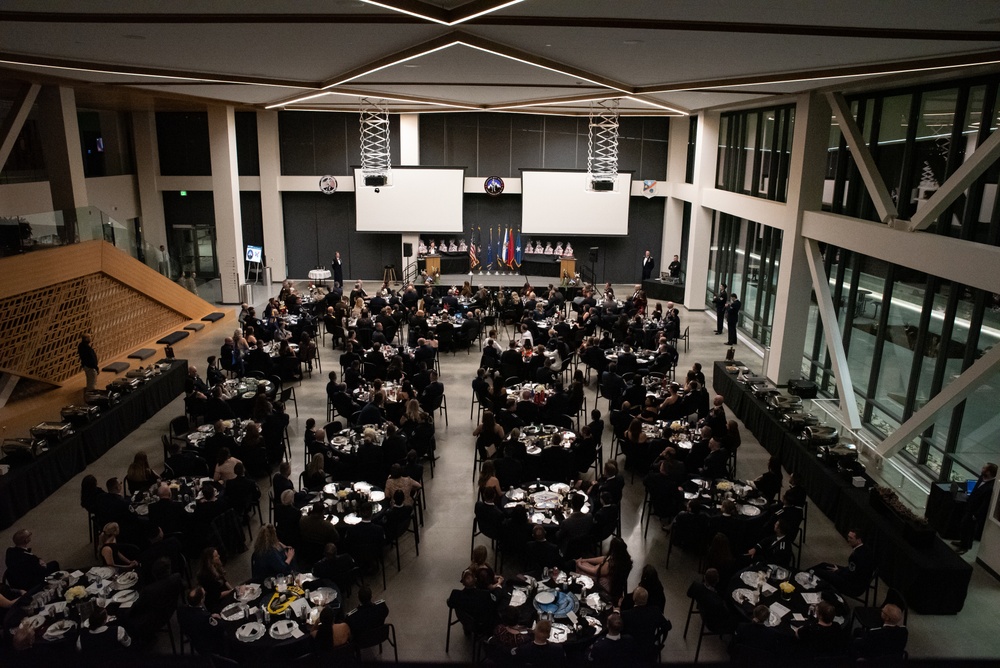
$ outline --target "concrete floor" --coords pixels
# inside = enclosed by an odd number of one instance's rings
[[[450,409],[448,427],[440,419],[437,438],[439,458],[433,480],[426,474],[428,504],[419,557],[414,553],[412,539],[402,541],[402,570],[397,574],[393,560],[387,559],[388,588],[381,592],[381,577],[370,583],[391,608],[389,620],[396,625],[401,661],[470,661],[471,647],[459,631],[452,639],[451,652],[445,654],[446,600],[467,563],[475,497],[471,476],[474,421],[469,418],[471,383],[480,355],[460,353],[442,357],[442,377]],[[1000,584],[976,565],[965,609],[957,616],[926,616],[910,613],[910,658],[994,658],[1000,656],[1000,635],[995,632],[995,612],[1000,606]],[[689,603],[684,591],[697,576],[695,560],[680,550],[673,553],[669,571],[664,566],[668,538],[654,519],[644,540],[638,517],[644,494],[640,480],[626,486],[623,504],[623,533],[635,563],[629,588],[633,587],[644,563],[657,565],[667,593],[666,616],[674,623],[662,657],[667,662],[692,662],[697,642],[697,624],[686,640],[681,637]],[[86,515],[79,505],[80,474],[9,529],[0,533],[0,546],[9,546],[14,530],[29,526],[34,532],[33,550],[46,559],[57,559],[65,567],[87,567],[95,562],[87,538]],[[169,420],[184,411],[180,397],[87,469],[100,480],[123,475],[135,452],[146,451],[155,470],[162,466],[160,436],[167,432]],[[307,417],[322,421],[325,415],[325,373],[316,373],[296,388],[299,418],[290,406],[294,480],[302,468],[301,435]],[[714,322],[701,312],[687,312],[681,308],[684,325],[690,325],[690,353],[681,352],[680,367],[685,369],[699,360],[710,374],[712,361],[723,358],[727,347],[723,336],[713,336]],[[845,564],[848,548],[827,519],[818,511],[810,513],[808,539],[801,558],[804,565],[826,560]],[[175,347],[179,357],[186,357],[203,367],[205,358],[219,350],[226,329],[208,328]],[[744,430],[737,476],[751,479],[764,471],[768,453]],[[249,578],[249,551],[226,566],[232,582]],[[701,661],[725,660],[727,655],[717,638],[708,637],[701,651]],[[337,353],[326,347],[321,352],[324,370],[337,369]],[[756,368],[760,363],[741,342],[737,354]],[[589,407],[594,407],[595,389],[588,389]],[[965,556],[973,562],[978,547]],[[269,482],[261,481],[265,499]],[[602,400],[598,406],[605,412],[608,405]]]

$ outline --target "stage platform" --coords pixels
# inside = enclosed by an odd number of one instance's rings
[[[521,288],[527,282],[537,289],[546,287],[551,284],[559,287],[560,283],[556,277],[531,275],[511,274],[490,274],[474,272],[470,279],[470,274],[442,274],[436,286],[441,287],[462,286],[466,280],[474,287],[484,286],[489,289],[502,287],[511,288]]]

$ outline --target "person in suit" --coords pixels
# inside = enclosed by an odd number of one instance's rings
[[[559,668],[566,665],[566,652],[561,644],[550,643],[548,639],[551,633],[552,622],[548,620],[539,620],[535,625],[532,642],[520,645],[511,650],[511,654],[516,663],[523,665],[540,666],[546,666],[552,668]]]
[[[420,394],[420,402],[421,406],[426,412],[431,413],[437,405],[437,403],[445,393],[445,387],[438,379],[438,372],[432,369],[429,372],[429,383],[423,389]]]
[[[799,628],[795,632],[799,642],[805,652],[807,657],[815,659],[826,659],[843,655],[847,649],[847,637],[843,629],[834,620],[836,613],[834,606],[826,601],[821,601],[817,606],[815,621]]]
[[[606,633],[593,642],[588,652],[588,661],[602,666],[623,665],[632,665],[644,654],[641,644],[634,638],[630,630],[628,635],[624,634],[623,630],[628,630],[623,614],[615,612],[608,615]]]
[[[752,665],[758,665],[761,659],[772,658],[778,652],[780,635],[775,629],[766,625],[770,615],[770,609],[764,605],[757,605],[753,611],[751,621],[738,624],[729,649],[731,657],[737,662],[744,660]]]
[[[343,287],[343,262],[339,251],[335,252],[335,256],[331,262],[331,268],[334,282],[336,286]]]
[[[864,543],[862,533],[857,529],[851,529],[847,535],[847,543],[852,549],[847,566],[840,566],[824,562],[816,565],[811,569],[819,576],[840,592],[852,596],[862,595],[872,579],[875,567],[875,557],[871,548]]]
[[[352,637],[365,632],[376,630],[382,627],[389,613],[388,607],[384,599],[372,602],[372,590],[368,586],[364,585],[358,589],[358,607],[348,613],[346,620],[351,629]]]
[[[715,334],[719,335],[723,333],[723,324],[725,319],[726,309],[729,302],[729,297],[726,284],[720,284],[719,292],[712,298],[712,303],[716,310],[717,318],[717,324]]]
[[[476,502],[474,513],[478,528],[488,537],[499,537],[501,528],[506,517],[505,513],[496,505],[497,493],[493,487],[483,487],[481,493],[482,500]]]
[[[655,261],[649,250],[646,250],[642,262],[642,280],[645,281],[650,279],[655,265]]]
[[[30,545],[33,534],[29,529],[20,529],[13,536],[13,546],[7,549],[5,559],[6,569],[5,576],[8,584],[15,589],[29,590],[43,582],[46,576],[59,570],[58,561],[47,562],[32,553]]]
[[[178,605],[179,598],[184,588],[180,574],[172,572],[170,560],[163,556],[152,565],[153,582],[146,585],[140,592],[128,616],[128,625],[131,631],[130,635],[135,639],[140,647],[149,647],[157,631],[165,625],[173,614]]]
[[[729,455],[723,447],[720,439],[713,437],[708,444],[709,451],[705,458],[699,471],[701,475],[711,480],[727,477],[727,466]]]
[[[633,607],[622,611],[621,618],[624,625],[624,631],[635,640],[640,656],[648,660],[655,660],[656,652],[656,638],[660,633],[665,638],[672,626],[659,609],[648,605],[648,592],[641,586],[637,586],[632,593]]]
[[[747,552],[751,562],[774,564],[787,568],[790,564],[792,559],[791,540],[788,535],[788,529],[784,520],[778,519],[774,524],[774,537],[761,540]]]
[[[532,540],[528,542],[525,549],[528,571],[541,573],[544,568],[558,567],[564,562],[556,544],[548,541],[544,527],[540,525],[534,525],[532,529]]]
[[[150,523],[158,527],[167,535],[181,532],[185,521],[185,512],[182,504],[173,500],[171,491],[167,483],[161,483],[157,489],[157,501],[148,505],[148,516]]]
[[[728,304],[725,309],[725,313],[728,335],[727,345],[737,345],[737,330],[739,315],[741,308],[741,302],[737,294],[733,293]]]
[[[952,542],[959,554],[963,554],[971,549],[973,541],[981,535],[986,521],[986,517],[993,492],[998,466],[994,463],[987,463],[982,467],[980,476],[972,492],[968,497],[966,511],[962,519],[960,539]]]
[[[853,641],[852,653],[855,658],[869,661],[883,659],[898,659],[904,656],[905,649],[908,638],[908,630],[903,624],[903,612],[899,607],[893,604],[885,604],[881,611],[882,626],[869,630]]]
[[[717,569],[707,568],[701,581],[694,582],[688,587],[687,596],[695,601],[702,615],[705,626],[710,630],[717,633],[728,633],[734,630],[735,624],[726,601],[719,592],[720,575]]]
[[[240,461],[234,467],[235,478],[227,481],[224,486],[226,499],[239,517],[244,517],[250,509],[259,501],[261,494],[259,487],[255,481],[247,477],[244,464]]]
[[[193,650],[204,657],[224,652],[224,641],[223,628],[219,622],[219,616],[210,612],[205,605],[205,591],[203,587],[197,585],[187,593],[186,599],[187,605],[178,607],[177,612],[178,623],[182,632],[189,639]]]
[[[349,554],[341,554],[336,544],[331,542],[325,545],[322,558],[313,565],[312,572],[317,578],[334,582],[345,596],[350,596],[354,575],[355,561]]]
[[[679,260],[679,256],[674,254],[672,262],[668,265],[668,272],[671,278],[679,278],[682,266]]]
[[[573,494],[571,501],[573,512],[563,520],[556,535],[562,554],[568,558],[573,559],[581,556],[582,543],[588,539],[594,527],[594,520],[590,513],[581,512],[586,501],[585,495]]]

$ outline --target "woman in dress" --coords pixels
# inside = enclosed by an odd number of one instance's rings
[[[647,564],[643,568],[641,572],[640,580],[637,586],[645,589],[648,595],[647,604],[653,609],[663,612],[666,600],[663,585],[659,577],[656,567],[651,564]],[[633,607],[632,593],[628,593],[624,598],[622,605],[623,610]]]
[[[260,582],[269,577],[291,573],[295,552],[294,548],[286,546],[279,541],[274,525],[268,524],[261,527],[255,540],[253,553],[251,557],[252,577],[254,581]]]
[[[80,505],[90,513],[94,513],[95,503],[103,492],[98,484],[95,476],[89,474],[81,481],[81,486]]]
[[[497,448],[504,439],[505,435],[504,429],[495,421],[495,417],[492,411],[487,410],[483,412],[482,421],[473,432],[473,436],[476,437],[476,447],[482,460],[488,459],[495,455]]]
[[[148,461],[148,455],[144,452],[140,451],[135,454],[133,461],[129,466],[125,477],[127,488],[131,491],[147,489],[152,485],[159,481],[159,477],[151,468]]]
[[[105,566],[123,569],[134,569],[140,564],[136,561],[128,558],[119,552],[118,539],[120,532],[119,524],[115,522],[110,522],[104,526],[100,536],[101,547],[99,552],[101,563]]]
[[[496,575],[492,568],[487,564],[488,551],[485,545],[477,545],[472,552],[471,564],[464,570],[460,581],[465,578],[466,573],[471,573],[476,579],[476,586],[480,589],[494,589],[502,587],[504,579],[502,576]]]
[[[362,314],[365,309],[364,300],[360,297],[356,297],[354,305],[351,311],[351,316],[354,318],[359,318]]]
[[[528,631],[527,627],[518,624],[518,614],[516,609],[508,605],[500,611],[500,621],[495,628],[489,643],[491,648],[498,648],[500,656],[508,658],[512,649],[532,641],[532,636]]]
[[[384,491],[387,499],[391,499],[397,490],[404,491],[404,505],[413,506],[414,502],[413,498],[416,492],[422,489],[422,485],[418,482],[410,477],[403,474],[403,466],[397,462],[392,464],[390,468],[390,473],[385,485]]]
[[[232,595],[234,588],[228,581],[218,550],[213,547],[207,547],[202,552],[199,564],[198,575],[198,583],[205,591],[205,606],[211,613],[217,613],[221,611],[224,600]]]
[[[628,577],[633,564],[625,542],[615,535],[611,540],[607,555],[602,557],[580,558],[575,561],[577,572],[585,574],[594,578],[599,588],[610,597],[612,601],[619,602],[623,596]]]
[[[480,499],[483,497],[483,491],[487,488],[493,488],[496,493],[496,498],[499,499],[504,495],[498,479],[495,474],[495,467],[492,461],[488,460],[483,462],[478,482],[478,488]]]
[[[346,646],[351,639],[350,627],[345,622],[342,607],[325,606],[322,610],[316,623],[310,631],[310,635],[314,638],[320,653]]]

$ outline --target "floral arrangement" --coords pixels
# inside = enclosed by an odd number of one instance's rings
[[[75,600],[85,598],[87,595],[86,589],[82,586],[77,585],[68,589],[65,594],[65,598],[67,602],[71,602]]]
[[[795,587],[788,581],[784,581],[779,584],[779,588],[782,593],[786,595],[790,595],[795,591]]]
[[[926,518],[917,515],[910,510],[899,498],[895,491],[889,488],[878,485],[875,488],[883,503],[902,519],[908,522],[926,527],[928,523]]]
[[[731,482],[727,481],[719,481],[716,485],[716,489],[723,492],[730,491],[733,487]]]

